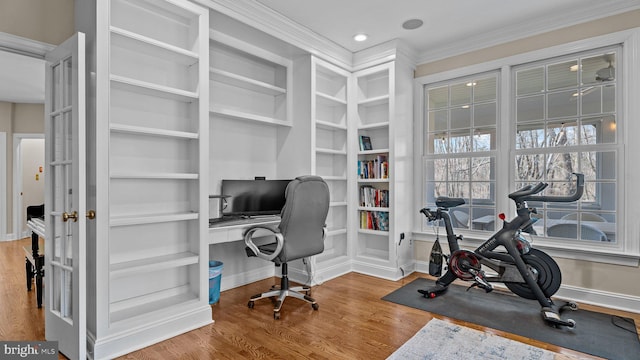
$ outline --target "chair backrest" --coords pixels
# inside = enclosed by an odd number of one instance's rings
[[[279,229],[284,239],[284,247],[277,259],[282,263],[318,254],[324,251],[324,241],[323,230],[328,212],[330,199],[328,186],[320,176],[300,176],[290,182],[285,191],[286,201],[281,213],[281,220]]]
[[[593,213],[583,212],[579,214],[582,221],[606,222],[608,221],[602,217],[600,215]],[[578,213],[570,213],[568,214],[563,216],[562,219],[565,220],[577,220],[578,218]]]
[[[549,236],[567,238],[573,239],[577,239],[578,234],[578,225],[573,223],[562,223],[558,224],[551,225],[547,230],[547,235]],[[608,241],[606,234],[602,231],[594,227],[587,224],[581,224],[581,239],[586,240],[604,241]]]

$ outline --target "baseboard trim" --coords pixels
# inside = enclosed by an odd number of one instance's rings
[[[553,296],[565,300],[570,300],[582,303],[618,310],[636,313],[640,313],[640,297],[610,292],[596,290],[566,285],[562,285],[559,291]],[[423,261],[415,261],[416,271],[421,273],[428,274],[428,263]],[[495,284],[501,287],[507,288],[499,284]]]
[[[237,274],[225,275],[224,270],[222,274],[221,285],[221,291],[223,291],[231,289],[248,284],[261,280],[272,277],[276,275],[274,263],[270,262],[265,262],[266,265],[260,268],[250,271],[238,273]]]
[[[205,306],[199,306],[174,316],[167,317],[151,324],[147,323],[140,327],[130,328],[123,331],[108,335],[97,339],[94,334],[87,332],[87,357],[94,360],[107,359],[112,359],[132,352],[193,330],[213,323],[212,316],[211,306],[207,305]]]

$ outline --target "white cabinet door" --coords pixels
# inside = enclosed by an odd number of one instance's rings
[[[46,275],[45,298],[45,336],[48,341],[58,341],[59,350],[70,359],[86,359],[86,217],[85,156],[85,34],[78,33],[46,55],[45,150],[46,181],[45,186],[45,271]]]

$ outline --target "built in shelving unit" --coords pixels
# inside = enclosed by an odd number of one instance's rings
[[[312,56],[311,63],[312,88],[311,97],[312,121],[312,142],[315,146],[312,150],[312,171],[326,181],[330,190],[330,205],[327,221],[328,232],[325,242],[325,251],[315,257],[317,268],[320,272],[327,271],[327,276],[332,276],[344,272],[343,268],[349,264],[350,256],[347,230],[350,205],[349,200],[348,170],[349,166],[349,155],[352,150],[349,146],[348,107],[348,85],[351,74],[340,68]]]
[[[241,120],[254,121],[283,126],[291,126],[291,106],[290,93],[292,77],[290,60],[220,32],[211,30],[210,35],[210,112],[215,115]]]
[[[390,161],[389,141],[390,137],[391,98],[393,91],[390,73],[393,69],[388,65],[382,65],[357,72],[354,80],[356,92],[356,117],[358,144],[357,168],[358,204],[358,234],[356,248],[356,256],[367,261],[380,261],[385,263],[389,261],[391,251],[390,228],[393,224],[393,214],[388,201],[393,195],[390,191],[391,172],[388,170],[395,165]],[[376,201],[376,195],[383,198]],[[369,195],[373,193],[373,201]]]
[[[208,223],[208,107],[209,89],[206,84],[209,65],[208,10],[185,0],[111,0],[106,2],[95,1],[95,38],[106,40],[96,45],[95,89],[88,91],[95,95],[95,153],[96,163],[93,167],[97,197],[94,259],[87,262],[95,265],[90,283],[98,284],[89,293],[96,305],[87,306],[96,313],[89,315],[90,352],[91,358],[108,358],[165,338],[179,329],[185,331],[211,322],[211,311],[208,302],[206,270],[208,265],[207,231]]]

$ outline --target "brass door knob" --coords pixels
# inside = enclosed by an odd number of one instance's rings
[[[78,218],[78,215],[76,211],[74,211],[70,214],[66,212],[65,211],[62,215],[63,222],[67,222],[70,218],[71,219],[75,222],[77,222]]]
[[[96,214],[94,210],[88,210],[86,216],[88,219],[93,220],[95,218]]]

